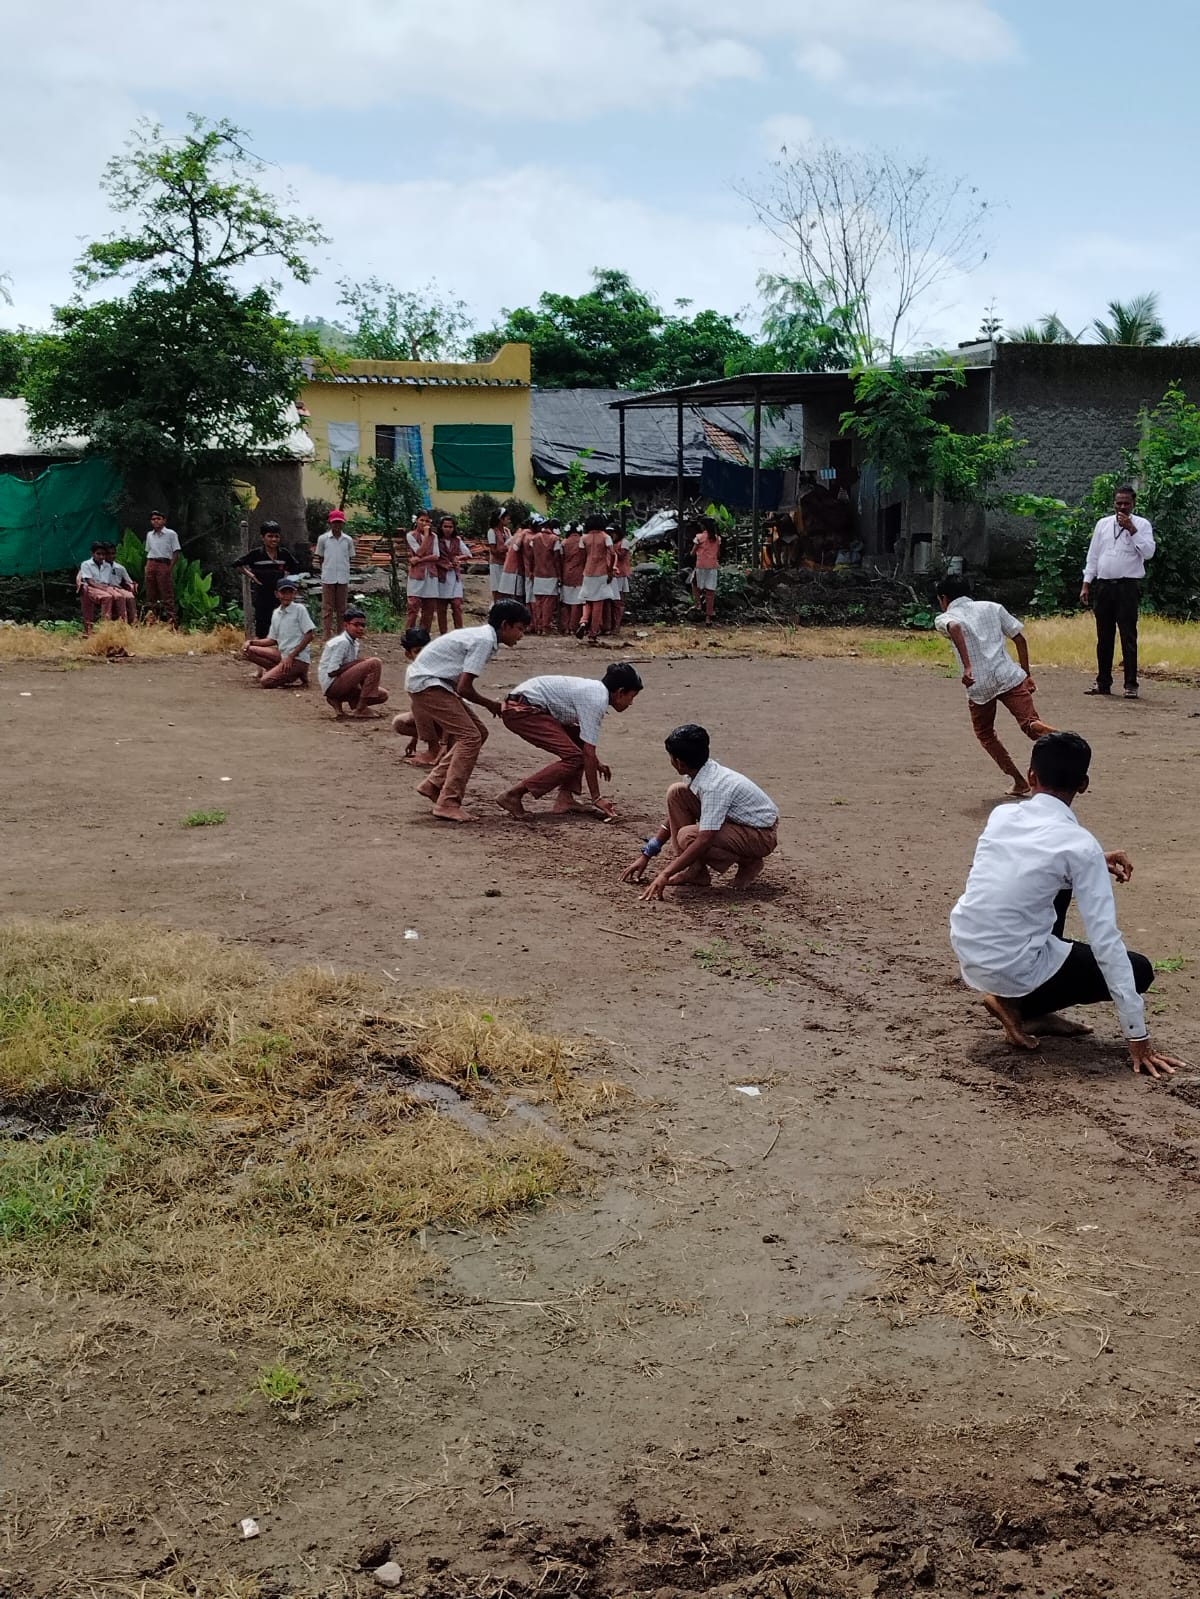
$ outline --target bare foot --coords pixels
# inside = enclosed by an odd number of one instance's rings
[[[997,996],[988,994],[984,996],[985,1007],[1000,1023],[1010,1044],[1015,1047],[1034,1051],[1040,1047],[1037,1039],[1025,1030],[1023,1019],[1017,1009],[1009,1002]]]
[[[686,886],[711,887],[711,877],[707,866],[701,861],[691,868],[683,876],[671,878],[671,886]]]
[[[734,886],[739,888],[746,886],[757,878],[764,869],[765,861],[760,859],[746,862],[739,865],[735,874]]]
[[[518,788],[506,792],[496,798],[496,804],[512,818],[522,820],[529,820],[529,816],[523,807],[524,789]]]
[[[580,808],[578,799],[575,795],[560,790],[551,808],[551,814],[565,814]]]
[[[477,819],[473,814],[468,812],[460,805],[456,803],[449,803],[445,805],[435,805],[432,814],[435,818],[460,823],[471,823]]]
[[[403,757],[408,765],[421,769],[432,769],[438,762],[439,756],[431,755],[424,757],[414,754]]]
[[[1025,1024],[1025,1028],[1028,1033],[1035,1036],[1086,1036],[1092,1034],[1093,1030],[1089,1025],[1069,1019],[1057,1013],[1050,1013],[1041,1017],[1028,1019]]]
[[[368,707],[365,707],[354,712],[352,716],[356,719],[381,719],[383,713]]]
[[[1023,781],[1019,783],[1014,782],[1013,786],[1005,792],[1005,797],[1010,797],[1021,799],[1031,797],[1032,789]]]
[[[439,798],[441,791],[441,785],[433,783],[431,779],[426,779],[417,787],[417,793],[431,800],[435,801]]]

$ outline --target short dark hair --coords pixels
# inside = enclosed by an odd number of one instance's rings
[[[608,518],[602,515],[594,514],[587,517],[583,524],[582,532],[598,531],[607,529],[608,523]]]
[[[1042,735],[1034,744],[1031,759],[1031,767],[1043,787],[1060,792],[1078,792],[1087,778],[1092,751],[1087,741],[1077,733],[1066,731],[1058,731]]]
[[[150,518],[160,518],[166,520],[165,514],[160,510],[151,510],[149,514]]]
[[[509,516],[509,510],[505,507],[500,507],[490,513],[488,521],[489,528],[494,528],[498,526],[501,521]]]
[[[104,540],[97,540],[92,542],[90,548],[92,552],[104,549],[108,547]]]
[[[1133,486],[1129,484],[1121,484],[1116,487],[1114,491],[1114,498],[1120,494],[1127,494],[1136,501],[1137,493]]]
[[[708,731],[698,724],[684,724],[674,729],[664,741],[668,754],[679,760],[690,770],[698,770],[710,757],[710,741]]]
[[[498,632],[503,625],[519,623],[529,625],[532,619],[531,612],[522,602],[512,599],[504,599],[494,603],[488,613],[487,621]]]
[[[602,677],[602,683],[611,696],[614,692],[632,690],[639,693],[643,687],[642,679],[633,666],[628,663],[614,663],[608,666]]]
[[[260,532],[264,535],[272,532],[277,533],[281,532],[281,527],[279,522],[273,519],[269,519],[262,522]]]
[[[947,572],[935,581],[935,596],[952,600],[962,597],[969,597],[971,586],[966,574]]]
[[[402,647],[406,650],[412,650],[424,648],[430,641],[431,635],[427,629],[418,627],[407,629],[403,634],[401,640]]]
[[[365,611],[360,607],[352,605],[346,608],[343,618],[344,622],[355,620],[360,620],[365,622],[367,618]]]

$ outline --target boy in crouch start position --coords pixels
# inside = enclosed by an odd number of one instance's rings
[[[524,797],[540,798],[557,788],[553,813],[560,814],[575,809],[595,810],[609,817],[616,815],[611,801],[600,797],[599,780],[611,781],[611,770],[597,759],[597,747],[602,719],[610,709],[620,714],[628,709],[644,685],[635,668],[626,663],[610,664],[601,680],[569,676],[538,676],[519,684],[504,701],[501,716],[506,728],[536,747],[548,751],[556,759],[497,798],[497,804],[514,818],[525,819]],[[591,800],[582,803],[578,795],[585,780]]]
[[[512,599],[493,603],[484,626],[452,630],[426,645],[407,669],[405,681],[417,727],[424,738],[428,726],[442,747],[437,762],[416,791],[431,801],[435,818],[463,823],[475,820],[461,805],[467,785],[488,732],[468,702],[479,705],[496,717],[502,712],[500,703],[479,693],[474,682],[502,646],[515,647],[532,618],[525,604]]]
[[[778,809],[768,795],[748,778],[711,760],[709,735],[701,725],[689,724],[676,728],[664,742],[671,764],[685,781],[671,785],[666,796],[666,819],[623,874],[622,881],[640,882],[650,861],[656,857],[669,839],[675,851],[674,859],[657,874],[640,896],[645,900],[661,899],[668,885],[709,886],[711,870],[720,874],[736,866],[735,887],[745,887],[761,874],[766,857],[777,848]]]
[[[340,720],[349,715],[362,719],[379,715],[370,708],[387,702],[388,694],[380,685],[382,662],[378,657],[360,657],[361,640],[366,630],[366,615],[362,609],[352,605],[345,610],[343,629],[324,645],[318,664],[318,679],[326,700]]]
[[[1171,1075],[1181,1062],[1156,1050],[1148,1034],[1142,994],[1153,983],[1153,965],[1144,955],[1128,952],[1118,929],[1110,874],[1119,884],[1130,880],[1133,865],[1123,852],[1106,853],[1072,813],[1073,800],[1087,790],[1091,747],[1076,733],[1054,732],[1035,742],[1028,776],[1032,796],[1025,806],[995,808],[979,841],[963,895],[950,914],[950,938],[965,983],[984,994],[984,1006],[999,1021],[1013,1047],[1036,1050],[1039,1034],[1079,1035],[1091,1029],[1057,1014],[1070,1006],[1113,1000],[1129,1048],[1134,1072]],[[1065,920],[1072,895],[1076,897],[1090,943],[1063,940]]]
[[[1034,740],[1055,730],[1039,718],[1032,699],[1037,687],[1030,673],[1028,649],[1022,623],[999,604],[969,599],[967,581],[962,575],[948,574],[937,582],[937,599],[942,612],[935,620],[936,630],[951,641],[963,667],[961,682],[966,687],[973,731],[985,751],[1013,782],[1008,797],[1027,798],[1031,792],[1023,775],[995,733],[996,706],[1004,704],[1028,738]],[[1020,664],[1015,663],[1004,645],[1007,638],[1013,638]]]

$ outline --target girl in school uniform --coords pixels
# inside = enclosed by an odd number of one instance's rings
[[[582,533],[579,524],[570,524],[562,543],[562,574],[560,630],[573,635],[579,626],[582,614],[582,588],[586,555],[582,545]]]
[[[586,519],[583,530],[582,544],[585,555],[582,589],[583,615],[575,636],[582,637],[586,632],[589,642],[596,643],[603,624],[605,604],[613,599],[612,576],[614,562],[612,537],[607,531],[607,518],[594,515]]]
[[[437,537],[433,530],[431,515],[428,511],[421,511],[417,516],[412,530],[405,536],[408,549],[407,612],[406,625],[410,628],[419,626],[427,630],[431,628],[439,596],[438,562],[440,551]]]
[[[508,510],[501,508],[491,513],[486,538],[488,549],[490,582],[493,603],[503,596],[500,584],[500,580],[504,567],[504,560],[511,533]]]
[[[519,527],[512,534],[507,543],[500,580],[499,597],[503,599],[515,599],[523,602],[525,595],[525,545],[529,529]]]
[[[615,597],[612,603],[612,621],[611,630],[614,635],[619,634],[622,627],[627,594],[630,586],[630,576],[632,568],[632,554],[625,542],[625,531],[617,526],[612,532],[614,543],[614,561],[613,584]]]
[[[693,551],[695,562],[691,586],[695,607],[698,613],[701,608],[701,594],[704,594],[704,617],[706,627],[712,624],[717,589],[719,558],[721,540],[717,532],[715,523],[708,517],[699,520],[697,533],[693,541]]]
[[[463,601],[464,595],[461,562],[471,556],[470,546],[459,536],[456,519],[452,516],[444,516],[439,519],[437,533],[439,548],[438,571],[439,590],[437,602],[438,631],[443,635],[448,629],[448,613],[452,616],[454,629],[463,627]]]

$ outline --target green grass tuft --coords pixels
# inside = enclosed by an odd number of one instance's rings
[[[190,828],[197,827],[217,826],[227,822],[227,812],[222,809],[192,811],[181,820],[181,826]]]
[[[105,1176],[114,1163],[112,1152],[102,1142],[63,1135],[40,1143],[10,1142],[0,1155],[0,1238],[28,1242],[52,1239],[66,1233],[85,1230],[90,1226]]]

